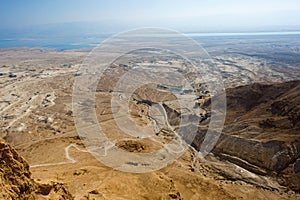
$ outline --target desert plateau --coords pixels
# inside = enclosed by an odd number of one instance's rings
[[[1,174],[9,174],[9,179],[4,175],[2,181],[1,199],[29,199],[35,197],[42,199],[196,199],[299,199],[300,183],[299,171],[300,165],[299,156],[300,152],[299,123],[300,112],[299,107],[299,81],[293,80],[296,73],[291,73],[290,81],[282,82],[283,77],[277,75],[278,71],[274,69],[247,72],[242,66],[248,59],[231,57],[226,59],[236,60],[232,67],[224,67],[221,72],[226,75],[227,112],[225,125],[221,136],[212,152],[204,158],[199,158],[197,154],[210,119],[210,95],[200,90],[199,95],[203,97],[200,103],[202,119],[198,126],[198,132],[193,141],[189,141],[188,134],[181,138],[192,145],[185,145],[186,150],[182,156],[166,167],[157,171],[146,173],[130,173],[122,172],[106,166],[100,162],[87,151],[75,128],[72,109],[72,92],[74,79],[79,75],[78,70],[88,51],[83,50],[61,51],[23,48],[25,49],[1,49],[1,137],[7,142],[1,141],[1,155],[3,159],[1,166]],[[155,151],[174,137],[171,131],[164,124],[162,129],[154,135],[160,143],[145,139],[125,135],[115,123],[110,102],[114,83],[134,63],[127,60],[125,64],[116,62],[99,83],[96,94],[96,107],[98,120],[110,139],[116,141],[115,145],[128,152],[142,153]],[[159,102],[163,103],[170,124],[175,127],[181,115],[170,102],[177,99],[168,91],[161,87],[145,86],[136,91],[132,97],[130,107],[133,120],[139,125],[144,126],[150,123],[149,108]],[[183,65],[178,60],[172,62],[169,57],[167,62],[154,60],[151,65]],[[252,80],[253,73],[268,73],[267,79]],[[245,74],[245,82],[235,78],[237,71]],[[225,62],[219,56],[214,62]],[[31,189],[25,192],[23,187]],[[6,158],[14,160],[6,162]],[[268,82],[270,78],[274,82]]]

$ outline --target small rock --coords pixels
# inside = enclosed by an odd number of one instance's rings
[[[169,194],[169,195],[172,199],[176,199],[177,197],[177,195],[175,194]]]
[[[40,116],[38,119],[39,122],[47,123],[48,121],[48,117],[44,116]]]
[[[88,193],[92,194],[99,194],[99,191],[97,190],[93,190]]]
[[[11,73],[10,72],[8,77],[11,78],[16,78],[18,76],[16,75]]]

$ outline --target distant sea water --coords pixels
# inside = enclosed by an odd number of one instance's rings
[[[64,36],[54,37],[56,36],[42,37],[37,36],[29,37],[22,37],[21,33],[14,36],[10,36],[9,34],[4,35],[0,35],[0,48],[19,48],[23,47],[32,48],[48,48],[58,50],[71,50],[87,48],[93,48],[103,41],[113,35],[110,34],[102,34],[90,36]],[[276,37],[280,38],[289,36],[294,37],[300,38],[300,31],[292,31],[288,32],[287,31],[283,32],[259,32],[225,33],[186,33],[185,35],[192,38],[196,40],[207,40],[215,38],[224,38],[230,39],[234,38],[239,39],[243,39],[260,37],[265,38]]]
[[[21,38],[23,37],[1,38],[0,36],[0,48],[20,48],[24,47],[31,48],[48,48],[58,50],[69,50],[87,48],[93,48],[103,41],[109,37],[111,36],[109,35],[100,35],[102,36],[92,37],[73,36],[55,37],[51,36],[51,37],[34,37]]]

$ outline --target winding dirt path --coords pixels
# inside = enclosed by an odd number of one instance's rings
[[[76,144],[71,144],[69,145],[65,148],[65,151],[66,159],[69,160],[69,161],[53,163],[38,164],[30,165],[31,168],[38,167],[54,166],[59,165],[70,164],[75,163],[78,161],[72,157],[69,152],[72,147],[76,149],[81,152],[88,152],[88,151],[80,149]]]

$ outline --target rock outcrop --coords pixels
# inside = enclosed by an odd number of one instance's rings
[[[25,199],[73,199],[72,195],[68,192],[64,185],[59,183],[43,184],[36,183],[31,177],[31,174],[29,170],[29,166],[27,162],[8,144],[4,140],[0,138],[0,199],[6,200]]]
[[[217,156],[230,161],[244,168],[257,174],[272,176],[277,179],[280,184],[298,192],[300,191],[300,161],[299,163],[300,152],[300,81],[294,81],[290,82],[273,84],[263,84],[257,83],[227,90],[227,110],[226,123],[223,131],[213,152]],[[196,148],[200,148],[206,133],[205,129],[199,129],[198,134],[191,144]],[[187,135],[186,140],[190,140]]]

